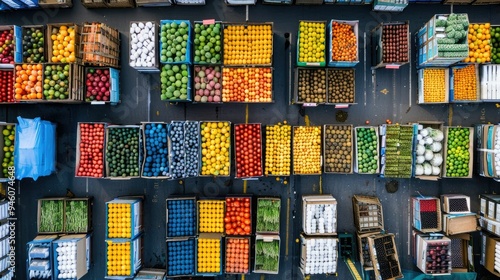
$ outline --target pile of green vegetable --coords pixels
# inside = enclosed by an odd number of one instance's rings
[[[358,127],[356,129],[357,157],[358,173],[362,173],[375,174],[378,169],[378,139],[375,127]]]
[[[468,30],[469,26],[469,22],[466,14],[450,14],[447,18],[443,16],[438,16],[435,25],[437,30],[444,29],[444,33],[445,37],[437,39],[438,47],[438,53],[440,57],[447,57],[451,58],[456,57],[467,57],[469,49],[467,38]]]
[[[270,242],[267,242],[263,240],[256,240],[255,249],[256,247],[255,256],[255,269],[258,270],[273,272],[278,272],[279,268],[279,258],[280,254],[279,247],[279,240],[274,240]]]
[[[38,233],[55,233],[64,231],[64,200],[42,200],[40,210],[39,226]]]
[[[70,232],[81,233],[88,231],[88,202],[85,200],[70,200],[66,202],[65,214],[66,218],[66,232]]]
[[[412,174],[412,154],[413,132],[413,126],[388,125],[386,128],[386,142],[385,163],[384,176],[391,178],[410,178]]]
[[[258,199],[257,206],[257,211],[256,232],[279,232],[280,224],[280,200],[268,199],[262,198]]]

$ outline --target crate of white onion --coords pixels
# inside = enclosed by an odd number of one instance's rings
[[[69,235],[63,236],[53,242],[54,264],[54,277],[57,279],[79,279],[86,275],[90,267],[90,234],[77,234],[75,235]]]
[[[331,195],[305,195],[302,197],[303,211],[303,218],[302,220],[303,230],[306,235],[322,235],[331,236],[337,234],[337,200]]]
[[[300,236],[301,244],[301,249],[300,270],[303,275],[326,274],[333,274],[337,272],[338,256],[338,239],[333,237],[310,237],[303,235]]]
[[[140,72],[159,72],[159,58],[157,54],[158,46],[158,24],[153,21],[130,21],[129,64],[130,66]]]

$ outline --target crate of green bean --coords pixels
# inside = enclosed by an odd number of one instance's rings
[[[87,233],[92,231],[92,212],[93,198],[73,198],[65,200],[65,233]]]
[[[42,234],[65,233],[65,198],[44,198],[38,200],[38,212],[37,219],[38,233]]]

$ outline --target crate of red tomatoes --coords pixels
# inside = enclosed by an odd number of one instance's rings
[[[248,236],[252,234],[252,197],[247,195],[245,196],[227,196],[225,206],[226,207],[224,223],[225,225],[225,232],[227,236]]]

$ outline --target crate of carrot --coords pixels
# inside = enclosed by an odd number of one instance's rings
[[[331,20],[328,26],[329,54],[329,59],[328,66],[333,67],[354,67],[359,62],[358,51],[358,29],[359,21],[357,20],[350,21],[336,20]]]
[[[478,66],[477,64],[472,64],[468,65],[463,65],[451,67],[450,72],[450,102],[476,102],[480,101],[479,95],[480,95],[479,75]]]
[[[225,245],[225,274],[246,274],[250,273],[250,237],[227,237]]]

